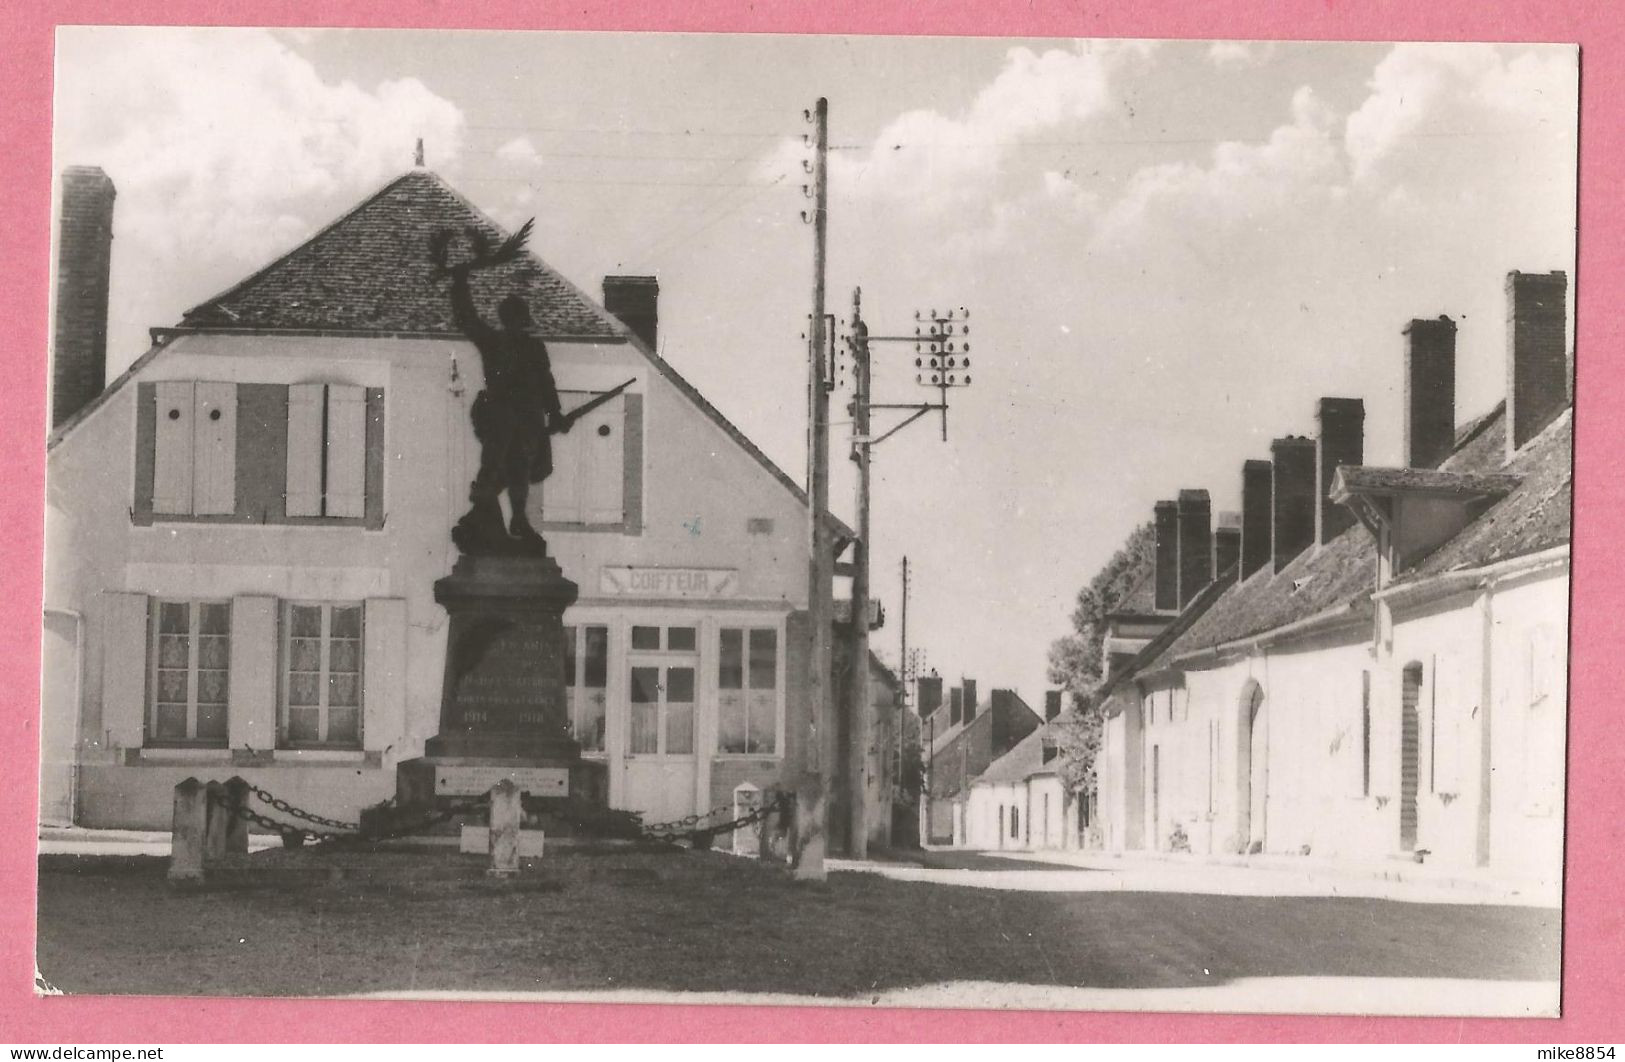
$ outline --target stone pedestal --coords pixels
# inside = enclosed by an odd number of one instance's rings
[[[564,577],[557,563],[545,555],[463,555],[450,575],[435,582],[435,597],[450,616],[439,733],[426,743],[425,756],[398,765],[397,801],[418,805],[483,794],[505,779],[533,797],[579,797],[603,802],[602,768],[581,760],[579,744],[570,736],[565,689],[562,612],[577,599],[578,585]]]

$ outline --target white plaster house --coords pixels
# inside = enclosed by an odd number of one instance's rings
[[[395,179],[304,244],[154,334],[154,344],[115,382],[65,413],[49,437],[42,817],[100,827],[157,827],[168,823],[172,785],[184,778],[241,775],[308,810],[353,822],[360,807],[394,794],[396,763],[417,756],[438,728],[447,619],[431,591],[456,558],[447,532],[464,508],[479,454],[468,411],[481,386],[479,356],[453,324],[446,285],[432,276],[427,247],[436,231],[474,227],[496,239],[503,233],[436,175],[420,168]],[[630,389],[555,441],[556,472],[532,498],[552,552],[581,595],[565,615],[571,727],[588,755],[607,761],[611,803],[661,821],[730,803],[737,787],[787,785],[787,743],[805,713],[806,495],[655,352],[657,288],[652,277],[605,278],[602,306],[530,255],[474,278],[475,299],[489,320],[503,295],[523,293],[546,337],[566,409],[630,379]],[[59,251],[59,310],[80,297],[82,246],[65,221]],[[59,388],[80,361],[101,356],[61,330],[53,359]],[[97,236],[104,244],[112,229],[110,184]]]
[[[1561,875],[1572,473],[1572,420],[1564,274],[1512,274],[1508,277],[1508,400],[1460,428],[1454,410],[1456,325],[1447,319],[1413,321],[1406,331],[1406,457],[1403,470],[1363,466],[1363,409],[1357,399],[1322,399],[1316,439],[1276,439],[1270,461],[1245,465],[1239,558],[1209,574],[1210,584],[1180,603],[1178,617],[1111,678],[1100,787],[1102,825],[1107,848],[1302,854],[1355,862],[1410,858],[1555,886]],[[1204,514],[1194,512],[1178,541],[1206,554]]]

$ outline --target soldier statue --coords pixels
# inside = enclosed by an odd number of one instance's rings
[[[469,279],[473,272],[514,261],[522,253],[533,223],[529,222],[493,251],[485,234],[474,227],[466,231],[473,255],[460,263],[448,265],[446,250],[454,234],[443,230],[432,241],[431,257],[438,276],[450,276],[453,319],[479,351],[485,385],[473,403],[470,419],[481,448],[479,469],[470,487],[471,507],[451,531],[454,543],[465,554],[513,553],[546,555],[546,544],[526,513],[531,485],[541,483],[553,472],[551,434],[567,432],[576,418],[563,416],[547,348],[533,320],[528,303],[520,294],[510,294],[498,305],[499,328],[483,321],[473,302]],[[505,529],[498,497],[506,489],[511,513]]]

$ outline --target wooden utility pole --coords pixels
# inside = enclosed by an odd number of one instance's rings
[[[848,766],[849,856],[854,859],[867,859],[867,765],[872,726],[868,660],[869,655],[870,475],[870,362],[866,325],[861,318],[861,289],[853,290],[852,348],[854,385],[852,408],[852,459],[857,463],[856,510],[856,537],[853,560],[850,641],[851,671],[848,692],[849,747]]]
[[[796,880],[824,880],[829,829],[829,782],[834,773],[839,753],[831,693],[833,556],[828,523],[828,453],[829,403],[825,361],[826,333],[825,302],[828,124],[827,99],[819,98],[812,117],[815,125],[815,151],[812,189],[814,240],[813,298],[809,335],[808,543],[809,555],[808,621],[810,626],[808,712],[801,745],[792,864]]]

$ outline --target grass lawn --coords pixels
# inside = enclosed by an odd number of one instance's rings
[[[962,979],[1107,988],[1211,985],[1235,977],[1322,975],[1557,980],[1559,912],[1532,908],[1414,904],[1362,899],[1229,897],[1147,892],[1037,893],[894,881],[866,873],[833,873],[824,884],[795,883],[784,868],[712,853],[559,848],[504,887],[484,879],[481,858],[440,850],[335,854],[266,852],[249,861],[343,862],[350,872],[334,883],[176,893],[166,883],[164,858],[41,856],[38,964],[44,978],[67,993],[222,995],[316,995],[425,990],[520,991],[623,989],[779,992],[858,998],[883,990]]]

